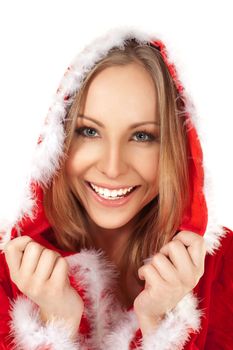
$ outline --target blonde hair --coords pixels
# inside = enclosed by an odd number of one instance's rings
[[[96,75],[108,67],[115,66],[123,66],[133,63],[143,65],[153,79],[158,103],[158,113],[161,131],[160,138],[159,185],[159,194],[136,215],[136,224],[120,260],[121,272],[124,279],[130,265],[139,284],[144,284],[138,277],[137,271],[145,259],[155,254],[165,244],[169,241],[176,232],[181,222],[182,216],[190,200],[188,157],[188,147],[184,103],[178,91],[159,50],[148,44],[140,44],[133,39],[126,41],[123,48],[113,47],[104,58],[97,62],[85,78],[81,88],[77,93],[68,111],[64,126],[66,137],[64,146],[65,156],[61,163],[61,167],[53,179],[49,187],[43,189],[44,193],[43,203],[46,215],[54,232],[58,245],[65,250],[79,251],[83,248],[94,248],[93,242],[87,228],[87,220],[85,212],[78,194],[71,190],[68,185],[65,172],[65,164],[76,125],[76,118],[82,107],[85,100],[89,85]]]

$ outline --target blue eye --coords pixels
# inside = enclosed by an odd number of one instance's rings
[[[93,134],[87,134],[87,135],[83,132],[86,130],[90,130],[94,131],[93,130],[95,131],[95,129],[88,127],[79,127],[81,128],[77,128],[75,131],[76,133],[84,137],[91,137],[92,139]]]
[[[144,135],[143,137],[139,137],[139,141],[140,140],[143,142],[151,142],[155,140],[156,139],[154,135],[151,134],[146,132],[147,131],[138,131],[140,132],[136,132],[135,135],[142,135],[140,136]]]
[[[143,143],[150,142],[158,141],[159,139],[160,138],[153,135],[154,134],[149,133],[145,130],[142,130],[137,132],[133,135],[140,135],[139,139],[138,140]],[[75,132],[79,135],[85,138],[96,138],[94,134],[96,133],[96,129],[90,127],[82,126],[84,127],[76,128]],[[86,130],[87,132],[87,133],[85,132]]]

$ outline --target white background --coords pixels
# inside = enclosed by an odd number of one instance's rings
[[[116,25],[133,25],[160,34],[172,44],[175,50],[185,87],[192,97],[199,115],[204,123],[209,146],[209,162],[214,184],[216,210],[220,224],[233,228],[232,202],[233,194],[232,181],[233,177],[232,160],[233,147],[232,134],[233,121],[232,104],[233,61],[232,38],[232,20],[231,1],[134,1],[57,1],[9,1],[0,3],[0,94],[1,98],[0,155],[1,166],[0,181],[0,219],[10,217],[17,206],[21,189],[24,184],[28,166],[33,148],[38,138],[40,129],[64,71],[78,51],[95,36]]]

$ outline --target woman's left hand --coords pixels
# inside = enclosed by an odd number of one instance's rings
[[[145,289],[134,299],[134,310],[141,324],[150,325],[157,325],[158,321],[164,316],[166,312],[174,308],[181,299],[196,286],[204,271],[204,267],[206,252],[206,247],[203,236],[190,231],[180,231],[172,240],[161,248],[159,252],[152,257],[150,262],[142,266],[138,269],[139,278],[145,280]]]

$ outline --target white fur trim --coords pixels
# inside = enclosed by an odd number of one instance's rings
[[[43,350],[47,345],[46,349],[57,350],[72,350],[85,349],[79,345],[79,342],[70,340],[71,332],[62,319],[49,322],[45,325],[42,324],[39,317],[39,310],[36,304],[35,304],[29,299],[23,296],[19,296],[14,302],[11,302],[11,308],[10,312],[11,318],[10,324],[11,334],[14,340],[14,348],[19,349],[38,350],[40,346]]]
[[[86,297],[89,302],[84,311],[87,319],[91,320],[91,336],[88,343],[86,339],[86,343],[91,349],[94,345],[101,349],[105,349],[102,346],[102,342],[110,331],[119,321],[123,316],[123,312],[118,302],[114,296],[115,285],[117,281],[118,272],[114,264],[109,261],[108,260],[103,251],[90,250],[82,249],[80,253],[65,257],[70,267],[69,270],[69,274],[73,276],[78,284],[84,288],[84,304]]]
[[[202,310],[197,310],[198,302],[197,298],[191,291],[179,302],[173,310],[166,314],[166,318],[162,321],[160,325],[155,332],[145,336],[143,340],[143,344],[142,349],[145,350],[171,350],[169,349],[177,350],[182,349],[184,345],[189,338],[189,332],[198,332],[201,324],[200,319],[203,314]]]
[[[83,286],[86,291],[86,296],[90,302],[90,306],[85,308],[87,317],[92,323],[91,338],[88,344],[90,348],[95,344],[99,349],[116,350],[128,350],[130,343],[134,336],[139,326],[136,316],[133,310],[127,311],[121,308],[120,304],[110,292],[114,289],[118,273],[114,264],[110,263],[102,251],[90,250],[83,249],[80,253],[72,255],[66,258],[70,268],[70,272],[75,278],[76,282]],[[183,345],[188,338],[190,332],[198,331],[202,314],[202,310],[197,310],[198,302],[197,298],[191,291],[177,304],[175,308],[167,313],[165,319],[161,321],[156,331],[149,335],[143,337],[142,350],[161,349],[159,350],[172,349],[180,349],[181,344]]]
[[[197,298],[190,292],[179,302],[173,310],[167,313],[165,317],[160,323],[155,331],[143,336],[141,346],[136,348],[139,350],[168,350],[173,349],[175,350],[182,349],[182,347],[187,341],[191,332],[198,331],[200,326],[200,318],[202,314],[202,311],[197,309]],[[116,328],[108,335],[104,338],[103,349],[114,350],[128,350],[130,343],[134,336],[137,329],[139,328],[135,312],[131,311],[122,317]]]
[[[11,319],[10,324],[11,334],[14,340],[14,345],[18,348],[34,350],[38,350],[39,346],[48,346],[52,350],[64,350],[85,349],[128,350],[130,343],[134,336],[139,326],[134,310],[128,311],[122,308],[113,293],[117,279],[118,273],[115,265],[108,261],[103,251],[89,250],[84,249],[79,253],[66,257],[69,267],[69,274],[73,276],[78,286],[83,286],[84,294],[84,304],[88,299],[88,302],[84,309],[85,315],[90,324],[90,338],[85,338],[85,344],[81,341],[81,337],[77,333],[77,342],[73,342],[69,339],[70,331],[62,319],[50,322],[45,325],[42,324],[39,315],[38,306],[25,296],[20,296],[11,302],[11,308],[10,313]],[[162,350],[169,349],[177,349],[188,339],[189,333],[199,329],[202,311],[197,309],[198,301],[191,291],[179,302],[173,310],[169,311],[154,332],[143,337],[141,350],[145,350],[158,349]]]
[[[52,177],[59,167],[59,159],[63,157],[64,131],[61,123],[65,119],[67,107],[72,103],[72,96],[69,101],[64,101],[64,96],[71,95],[80,88],[83,79],[97,61],[106,55],[113,46],[124,47],[124,42],[129,38],[133,37],[140,43],[144,43],[158,39],[163,41],[166,46],[168,57],[168,61],[175,64],[179,81],[182,74],[182,70],[178,58],[175,63],[176,51],[172,42],[169,43],[168,37],[165,41],[162,34],[158,35],[154,33],[145,32],[141,29],[131,26],[122,26],[120,27],[112,28],[105,34],[94,39],[77,54],[62,78],[57,92],[54,96],[53,101],[40,134],[43,140],[40,144],[36,145],[35,150],[30,169],[29,180],[25,186],[25,192],[22,196],[22,199],[18,206],[19,210],[15,214],[9,221],[0,222],[0,233],[3,237],[0,243],[0,249],[3,249],[5,245],[10,239],[11,230],[15,225],[24,215],[28,215],[33,221],[33,207],[35,203],[30,188],[30,181],[38,181],[39,184],[48,184]],[[225,231],[216,218],[213,198],[213,189],[210,178],[207,163],[208,154],[205,154],[205,145],[204,128],[201,130],[201,119],[196,115],[196,111],[186,90],[182,93],[186,99],[186,107],[195,126],[201,143],[204,156],[204,160],[203,165],[205,172],[204,186],[203,190],[205,195],[208,211],[208,224],[204,236],[206,243],[207,253],[212,254],[220,245],[220,239],[225,236]],[[18,233],[20,236],[20,230],[18,227]]]
[[[224,226],[219,225],[216,212],[215,205],[215,198],[214,187],[212,183],[212,178],[210,170],[208,167],[208,158],[210,152],[207,141],[208,138],[206,133],[206,129],[204,125],[204,121],[199,117],[197,115],[196,109],[192,101],[190,96],[185,89],[184,95],[185,99],[186,110],[190,116],[197,132],[198,138],[200,142],[203,154],[203,159],[204,181],[204,186],[203,191],[205,198],[207,206],[208,214],[208,218],[207,227],[204,236],[207,252],[212,255],[214,254],[216,249],[218,249],[221,245],[221,239],[226,236],[226,232],[223,227]]]
[[[139,325],[135,314],[133,310],[128,311],[130,312],[122,312],[121,318],[119,320],[109,334],[106,335],[102,342],[102,349],[115,350],[128,350],[132,339],[133,339],[136,332],[139,327]]]

